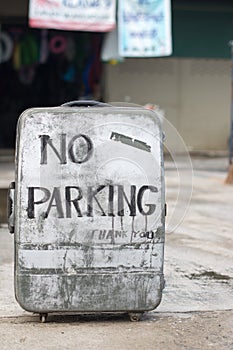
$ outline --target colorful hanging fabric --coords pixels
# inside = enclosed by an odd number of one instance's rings
[[[118,0],[118,21],[119,43],[119,55],[125,57],[158,57],[171,55],[172,51],[171,26],[171,7],[170,0]]]

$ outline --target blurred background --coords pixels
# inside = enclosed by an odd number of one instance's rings
[[[120,101],[141,104],[152,103],[160,106],[166,117],[177,129],[183,138],[190,151],[226,151],[228,146],[231,100],[231,51],[228,44],[233,38],[233,2],[229,0],[171,0],[172,54],[168,57],[132,58],[116,59],[103,62],[101,58],[102,47],[107,32],[96,32],[30,28],[28,22],[29,0],[9,0],[0,2],[0,13],[1,33],[7,36],[13,46],[6,60],[8,45],[2,34],[0,42],[0,144],[1,155],[14,148],[16,123],[21,112],[27,108],[38,106],[56,106],[70,100],[85,98],[92,98],[107,101]],[[48,41],[49,51],[43,56],[41,49],[43,41]]]

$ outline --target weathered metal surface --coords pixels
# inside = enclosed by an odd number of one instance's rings
[[[108,107],[75,108],[59,107],[43,109],[31,109],[23,113],[18,124],[17,149],[15,211],[15,284],[17,300],[24,309],[37,312],[66,311],[143,311],[155,308],[160,303],[163,284],[164,216],[164,193],[162,147],[162,136],[160,126],[155,113],[143,109]]]

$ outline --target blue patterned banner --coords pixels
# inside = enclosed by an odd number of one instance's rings
[[[119,0],[118,13],[119,46],[119,54],[124,57],[158,57],[171,55],[172,51],[171,24],[171,5],[170,0]]]

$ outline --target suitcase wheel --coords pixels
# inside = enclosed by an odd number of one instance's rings
[[[47,320],[48,314],[46,313],[42,313],[38,316],[40,316],[40,321],[41,323],[45,323]]]
[[[129,313],[129,317],[131,322],[137,322],[141,320],[143,313],[144,312],[139,312],[141,313]]]

